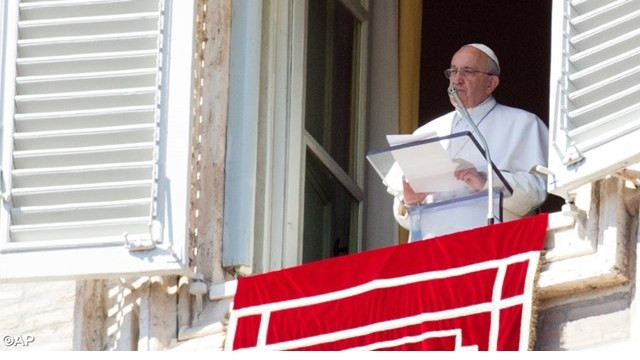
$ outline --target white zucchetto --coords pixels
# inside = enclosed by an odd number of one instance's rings
[[[500,69],[500,65],[497,57],[493,50],[487,46],[483,44],[475,43],[471,43],[473,44],[468,44],[463,46],[463,48],[466,47],[473,47],[483,52],[484,53],[491,59],[495,62],[498,68],[498,70]]]

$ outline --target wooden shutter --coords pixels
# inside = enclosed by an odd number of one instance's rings
[[[640,161],[640,50],[640,1],[626,0],[565,0],[553,2],[550,117],[550,137],[549,166],[555,175],[549,182],[550,191],[562,196],[579,186],[619,170],[632,163]]]
[[[19,11],[16,68],[15,106],[10,196],[10,241],[17,244],[44,241],[90,242],[110,240],[123,241],[123,234],[138,236],[148,233],[154,213],[154,195],[156,188],[156,136],[159,113],[159,85],[162,17],[159,0],[139,0],[135,1],[94,1],[20,2]]]
[[[2,208],[0,212],[0,279],[23,276],[19,265],[28,262],[32,268],[41,257],[66,261],[78,266],[76,270],[62,271],[58,268],[30,270],[28,277],[53,277],[74,274],[126,274],[147,271],[184,271],[186,252],[193,52],[194,0],[179,2],[178,8],[163,0],[64,0],[50,1],[8,0],[4,5],[3,58],[3,115]]]

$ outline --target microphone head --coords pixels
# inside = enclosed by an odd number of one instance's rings
[[[453,95],[457,93],[457,89],[453,86],[450,86],[448,89],[448,93],[449,95]]]

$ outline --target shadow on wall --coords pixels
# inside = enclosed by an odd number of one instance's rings
[[[601,297],[593,295],[597,298],[568,303],[539,311],[536,329],[536,339],[534,350],[546,351],[563,350],[577,350],[595,345],[602,345],[603,342],[627,339],[630,333],[630,303],[631,295],[628,291]]]

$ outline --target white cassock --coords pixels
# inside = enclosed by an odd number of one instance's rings
[[[472,119],[484,137],[489,147],[492,161],[513,190],[513,194],[503,200],[503,220],[508,221],[528,215],[544,201],[547,195],[545,177],[532,170],[538,165],[546,166],[548,149],[548,128],[535,114],[519,109],[499,104],[491,97],[473,109],[468,109]],[[418,128],[413,134],[435,133],[440,137],[460,132],[473,132],[471,127],[459,112],[453,111]],[[437,212],[439,228],[436,232],[428,228],[428,223],[433,224],[433,219],[422,223],[421,234],[417,237],[413,233],[409,239],[421,239],[459,230],[459,220],[471,215],[460,208],[455,210]],[[442,142],[452,158],[462,158],[474,164],[480,163],[472,157],[478,157],[478,149],[471,141],[456,141]],[[402,206],[402,191],[389,187],[388,191],[394,196],[394,216],[400,225],[411,230],[410,218]],[[484,218],[479,221],[486,223],[486,200],[478,205],[484,207]],[[486,168],[478,167],[478,170],[486,172]]]

